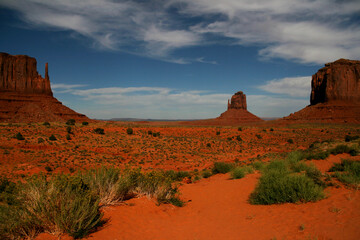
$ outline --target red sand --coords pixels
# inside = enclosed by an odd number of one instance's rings
[[[204,179],[194,184],[183,185],[180,189],[182,199],[188,201],[185,207],[180,208],[169,205],[158,206],[153,202],[145,197],[130,200],[123,205],[104,209],[105,215],[110,220],[102,229],[92,234],[88,239],[96,240],[117,239],[239,239],[345,239],[360,239],[360,195],[359,191],[343,188],[330,187],[325,190],[330,197],[315,203],[297,204],[287,204],[264,206],[250,205],[247,201],[257,182],[259,174],[251,174],[240,180],[229,180],[229,175],[216,175],[208,179]],[[341,156],[332,156],[327,160],[321,161],[319,165],[332,165],[332,162],[338,162]]]

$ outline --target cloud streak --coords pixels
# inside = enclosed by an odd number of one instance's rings
[[[303,77],[292,77],[279,79],[268,81],[263,85],[258,86],[257,88],[271,93],[288,95],[294,97],[308,97],[310,96],[311,88],[311,76],[307,76]]]
[[[177,63],[200,62],[212,64],[216,61],[204,61],[200,56],[189,60],[174,55],[174,51],[188,47],[213,44],[224,44],[253,45],[259,48],[259,57],[266,59],[279,58],[296,61],[303,63],[323,63],[335,60],[341,57],[355,59],[360,55],[360,25],[357,17],[360,11],[360,2],[356,0],[343,1],[327,0],[291,0],[287,1],[277,0],[222,0],[162,0],[140,1],[82,0],[73,1],[69,0],[1,0],[0,6],[12,9],[20,13],[21,18],[32,27],[54,30],[68,31],[84,38],[92,40],[94,47],[112,51],[122,51],[134,54]]]

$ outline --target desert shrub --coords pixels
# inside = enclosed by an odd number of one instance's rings
[[[272,128],[270,128],[271,133],[273,131],[275,130]]]
[[[359,136],[354,136],[346,135],[345,138],[345,142],[348,142],[356,140],[360,138]]]
[[[133,133],[133,129],[131,128],[127,128],[126,132],[127,132],[128,135],[132,135]]]
[[[71,138],[70,134],[67,134],[66,136],[66,140],[71,140]]]
[[[212,172],[210,170],[206,169],[204,170],[203,170],[201,174],[203,178],[210,178],[208,177],[212,176]]]
[[[216,131],[216,135],[220,135],[220,131]]]
[[[89,125],[89,123],[85,121],[81,123],[83,124],[81,125],[85,126]]]
[[[169,199],[168,202],[173,205],[179,207],[183,207],[184,205],[184,201],[181,200],[177,197],[173,197]]]
[[[94,132],[98,134],[103,135],[104,133],[104,129],[102,128],[98,128],[94,129]]]
[[[304,152],[304,158],[308,160],[323,160],[327,158],[330,154],[328,151],[309,152],[308,150],[308,152]]]
[[[21,133],[19,131],[15,136],[16,139],[19,140],[24,140],[25,139]]]
[[[239,179],[245,177],[246,173],[245,169],[242,167],[235,167],[237,168],[233,168],[230,172],[231,178],[234,179]]]
[[[75,121],[76,123],[75,119],[69,119],[68,121],[67,119],[66,125],[75,125]]]
[[[359,187],[360,185],[360,161],[357,161],[344,159],[340,162],[342,163],[336,163],[331,167],[329,171],[331,172],[335,172],[335,177],[340,181],[344,183],[352,186]]]
[[[153,132],[152,135],[154,137],[159,137],[160,136],[160,132]]]
[[[242,131],[243,130],[241,126],[240,128],[239,126],[238,131]]]
[[[261,204],[265,205],[289,202],[290,203],[301,202],[316,201],[321,199],[324,197],[323,188],[313,182],[311,179],[304,175],[294,175],[282,171],[270,170],[267,173],[262,175],[253,193],[251,193],[249,201],[253,204]]]
[[[52,172],[54,170],[49,166],[45,166],[45,170],[48,172]]]
[[[260,161],[254,161],[252,164],[251,162],[251,166],[256,170],[262,170],[264,167],[264,163]]]
[[[206,145],[209,149],[211,147],[211,143],[207,143]]]
[[[94,169],[90,170],[83,175],[83,179],[89,186],[95,194],[99,196],[101,205],[111,205],[119,202],[124,200],[132,189],[134,184],[128,179],[126,175],[120,175],[119,169],[103,167],[99,169]]]
[[[294,140],[290,138],[291,139],[289,139],[286,141],[290,144],[293,144],[294,142]]]
[[[49,125],[50,127],[50,123],[48,122],[44,122],[43,125],[48,127]]]
[[[169,171],[165,171],[164,175],[169,178],[173,181],[180,181],[184,179],[185,178],[190,178],[191,176],[189,172],[185,171],[181,171],[167,170]]]
[[[45,140],[42,138],[38,138],[38,143],[43,143]]]
[[[15,196],[18,190],[16,185],[14,182],[10,181],[5,177],[0,177],[0,206],[1,204],[1,203],[9,205],[14,205],[18,204],[18,202]]]
[[[240,142],[241,141],[243,141],[241,137],[238,135],[237,137],[236,135],[236,140]]]
[[[348,153],[353,156],[356,156],[357,154],[357,149],[354,147],[350,147],[346,145],[340,144],[342,145],[337,145],[336,147],[329,150],[329,153],[335,155],[343,153]]]
[[[53,134],[49,137],[49,140],[54,141],[58,140],[57,139]]]
[[[150,130],[148,130],[148,135],[152,135],[154,133]]]
[[[72,129],[69,125],[66,129],[67,133],[71,134],[72,132],[71,133]]]
[[[213,167],[212,169],[212,173],[215,174],[222,173],[222,174],[230,172],[234,167],[234,164],[230,163],[220,162],[215,162]]]
[[[258,134],[256,134],[257,139],[262,139],[262,136]]]

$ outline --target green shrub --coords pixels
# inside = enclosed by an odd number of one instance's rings
[[[112,205],[124,200],[128,195],[130,191],[134,187],[134,183],[130,182],[126,175],[121,176],[119,169],[103,167],[99,169],[94,169],[90,170],[83,175],[84,180],[92,190],[95,194],[99,196],[101,206],[102,205]]]
[[[132,135],[133,133],[133,129],[131,128],[127,128],[126,132],[127,132],[128,135]]]
[[[154,133],[150,130],[148,130],[148,135],[152,135]]]
[[[45,166],[45,170],[48,172],[52,172],[53,171],[51,167],[49,166]]]
[[[154,132],[152,133],[153,137],[159,137],[160,136],[160,132]]]
[[[71,133],[72,129],[69,125],[66,129],[67,133],[71,134],[72,132]]]
[[[359,136],[354,136],[346,135],[345,138],[345,142],[348,142],[356,140],[360,138]]]
[[[53,134],[49,137],[49,140],[54,141],[58,140],[57,139]]]
[[[190,178],[191,176],[189,172],[185,171],[181,171],[167,170],[169,171],[165,171],[164,176],[169,178],[173,181],[180,181],[184,179],[185,178]]]
[[[340,181],[344,183],[355,187],[359,187],[360,185],[360,161],[357,161],[344,159],[340,162],[342,163],[336,163],[328,170],[331,172],[335,172],[335,177]]]
[[[94,132],[98,134],[103,135],[104,133],[104,129],[102,128],[98,128],[94,129]]]
[[[45,140],[42,138],[38,138],[38,143],[43,143]]]
[[[216,131],[216,135],[220,135],[220,131]]]
[[[238,135],[236,138],[236,140],[240,142],[241,141],[243,141],[241,137]]]
[[[256,161],[252,163],[251,162],[251,166],[256,170],[262,170],[264,167],[264,163],[260,161]]]
[[[71,119],[67,120],[66,124],[69,125],[75,125],[75,121],[76,123],[75,119]]]
[[[289,138],[291,139],[288,139],[287,141],[289,144],[293,144],[294,143],[293,139]]]
[[[89,125],[89,123],[85,121],[81,123],[83,124],[81,125],[85,126]]]
[[[241,126],[240,128],[239,126],[238,131],[242,131],[243,130]]]
[[[230,163],[220,162],[215,162],[213,167],[212,169],[212,173],[215,174],[222,173],[222,174],[230,172],[234,167],[234,164]]]
[[[352,155],[352,156],[356,156],[357,154],[357,149],[354,147],[350,147],[346,145],[338,145],[334,148],[329,150],[329,153],[335,155],[343,153],[348,153]]]
[[[71,140],[71,138],[70,134],[67,134],[66,136],[66,140]]]
[[[212,176],[212,172],[210,170],[206,169],[207,170],[203,170],[201,174],[203,178],[210,178],[208,177]]]
[[[25,139],[21,133],[19,131],[15,136],[16,139],[19,140],[24,140]]]
[[[233,169],[232,169],[230,173],[232,179],[239,179],[245,177],[246,173],[245,169],[241,167],[237,167]]]
[[[256,136],[258,139],[262,139],[262,136],[258,134],[256,134]]]
[[[301,202],[316,201],[321,199],[324,197],[323,188],[313,182],[311,179],[304,175],[294,175],[281,171],[271,170],[262,175],[253,193],[251,193],[249,201],[253,204],[261,204],[265,205],[289,202],[290,203]]]
[[[43,125],[49,127],[50,125],[50,123],[48,122],[44,122]]]

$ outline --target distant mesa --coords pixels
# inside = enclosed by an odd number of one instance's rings
[[[48,73],[48,64],[45,65],[45,79],[37,72],[37,63],[36,59],[25,55],[12,55],[5,53],[0,53],[0,122],[30,122],[53,121],[64,121],[72,118],[78,120],[90,120],[84,115],[76,112],[65,106],[54,97],[51,89],[49,76]]]
[[[325,67],[320,69],[317,73],[312,76],[310,101],[310,105],[303,109],[282,119],[286,120],[307,121],[334,122],[351,122],[360,123],[360,61],[354,60],[340,59],[334,62],[325,64]]]

